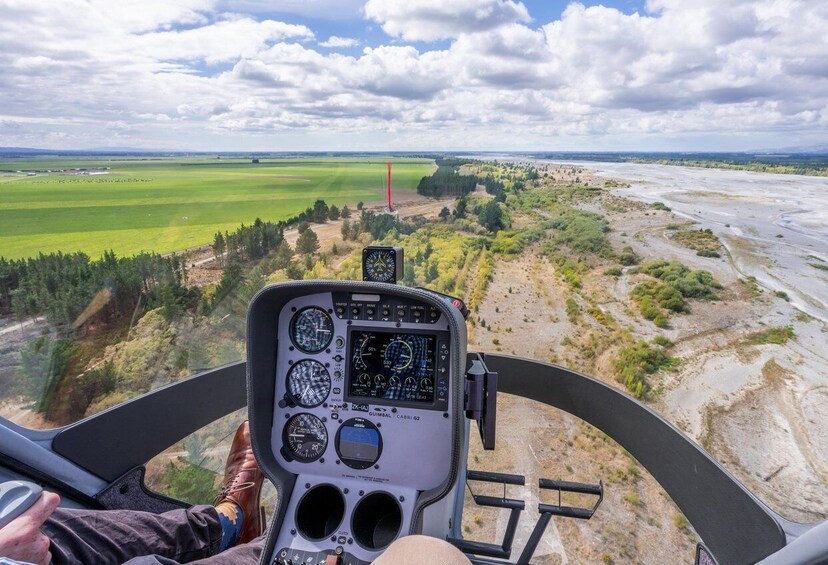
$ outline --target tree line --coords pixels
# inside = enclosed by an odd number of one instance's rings
[[[447,195],[459,197],[475,190],[478,178],[473,175],[460,175],[459,170],[462,165],[471,163],[474,161],[454,158],[438,158],[434,160],[439,168],[430,176],[423,176],[419,182],[417,189],[418,194],[435,197]]]
[[[81,252],[40,254],[33,258],[14,260],[0,259],[0,312],[4,315],[13,314],[19,321],[31,316],[44,315],[51,325],[61,328],[76,328],[91,320],[110,321],[123,316],[131,316],[139,306],[187,307],[198,301],[198,290],[192,291],[186,287],[186,271],[180,257],[164,257],[155,253],[141,253],[132,257],[120,257],[108,250],[98,261]]]

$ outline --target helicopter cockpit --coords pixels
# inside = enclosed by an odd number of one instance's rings
[[[609,385],[559,366],[506,355],[467,351],[464,301],[431,290],[397,285],[403,263],[402,248],[372,247],[363,251],[363,281],[306,280],[280,283],[263,288],[250,303],[247,322],[247,359],[171,384],[65,428],[47,433],[2,426],[2,478],[29,479],[67,495],[68,503],[85,507],[132,508],[160,512],[181,504],[144,489],[142,464],[158,452],[157,446],[176,442],[201,425],[247,404],[252,446],[260,467],[276,489],[275,510],[269,523],[261,563],[276,565],[368,565],[394,541],[412,533],[443,539],[460,549],[475,565],[531,564],[538,544],[552,518],[588,521],[600,508],[605,489],[600,477],[589,477],[594,482],[574,482],[575,477],[546,477],[534,485],[546,501],[531,509],[521,497],[506,494],[509,486],[527,486],[518,468],[508,474],[469,468],[469,444],[479,436],[485,450],[496,449],[498,394],[508,393],[548,404],[590,423],[618,442],[651,473],[691,522],[704,543],[697,547],[696,564],[807,564],[828,562],[827,522],[809,527],[789,522],[769,509],[693,441],[647,406]],[[472,495],[473,504],[494,508],[508,516],[502,539],[484,542],[464,539],[465,486],[481,482],[502,486],[503,496]],[[513,546],[519,521],[535,523],[519,552]],[[5,503],[4,516],[22,512],[32,497],[18,494],[11,505]],[[571,504],[564,499],[572,493],[584,504]]]

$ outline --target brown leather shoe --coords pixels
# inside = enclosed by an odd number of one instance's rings
[[[265,524],[264,511],[260,503],[260,495],[264,477],[255,459],[250,440],[249,431],[249,425],[246,420],[237,430],[227,459],[225,470],[225,477],[219,494],[216,498],[215,506],[227,501],[237,504],[243,513],[243,520],[242,527],[237,544],[246,543],[262,535]]]

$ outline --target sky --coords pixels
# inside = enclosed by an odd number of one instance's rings
[[[828,145],[828,3],[823,0],[613,0],[598,2],[471,0],[0,0],[0,146],[77,149],[122,147],[187,151],[409,151],[428,150],[493,151],[741,151]]]

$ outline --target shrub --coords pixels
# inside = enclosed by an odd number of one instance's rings
[[[574,289],[581,288],[581,273],[586,270],[585,265],[579,262],[573,261],[562,256],[556,256],[554,262],[557,268],[557,272],[568,285]]]
[[[623,273],[621,269],[617,267],[612,268],[608,269],[603,273],[608,276],[618,277],[622,276]]]
[[[614,358],[613,364],[616,380],[621,383],[637,398],[643,398],[649,396],[651,389],[646,377],[664,369],[676,367],[679,362],[678,358],[668,356],[662,348],[652,346],[641,340],[634,344],[621,348]]]
[[[747,343],[756,345],[769,344],[783,345],[789,340],[795,338],[796,336],[792,326],[787,326],[783,327],[770,328],[766,330],[753,333],[746,338]]]
[[[667,337],[662,335],[658,335],[653,339],[653,343],[655,343],[655,344],[663,347],[667,347],[671,345],[672,343]]]
[[[683,312],[686,308],[686,303],[680,291],[673,286],[665,285],[661,285],[657,292],[656,296],[659,304],[663,307],[676,312]]]
[[[619,261],[622,265],[627,266],[631,266],[636,264],[639,262],[640,258],[634,251],[631,246],[625,246],[622,251],[621,255],[619,255]]]
[[[669,324],[668,323],[668,318],[662,313],[658,313],[653,320],[653,323],[659,328],[667,328]]]
[[[568,245],[572,249],[579,252],[587,252],[607,256],[612,255],[612,249],[605,235],[609,230],[609,226],[604,217],[594,213],[573,209],[569,209],[551,222],[551,226],[559,231],[555,238],[556,242]]]
[[[682,531],[688,529],[688,521],[683,513],[678,512],[674,513],[673,522],[676,528]]]
[[[577,302],[571,297],[566,298],[566,311],[570,322],[576,322],[577,318],[580,313],[580,308]]]

